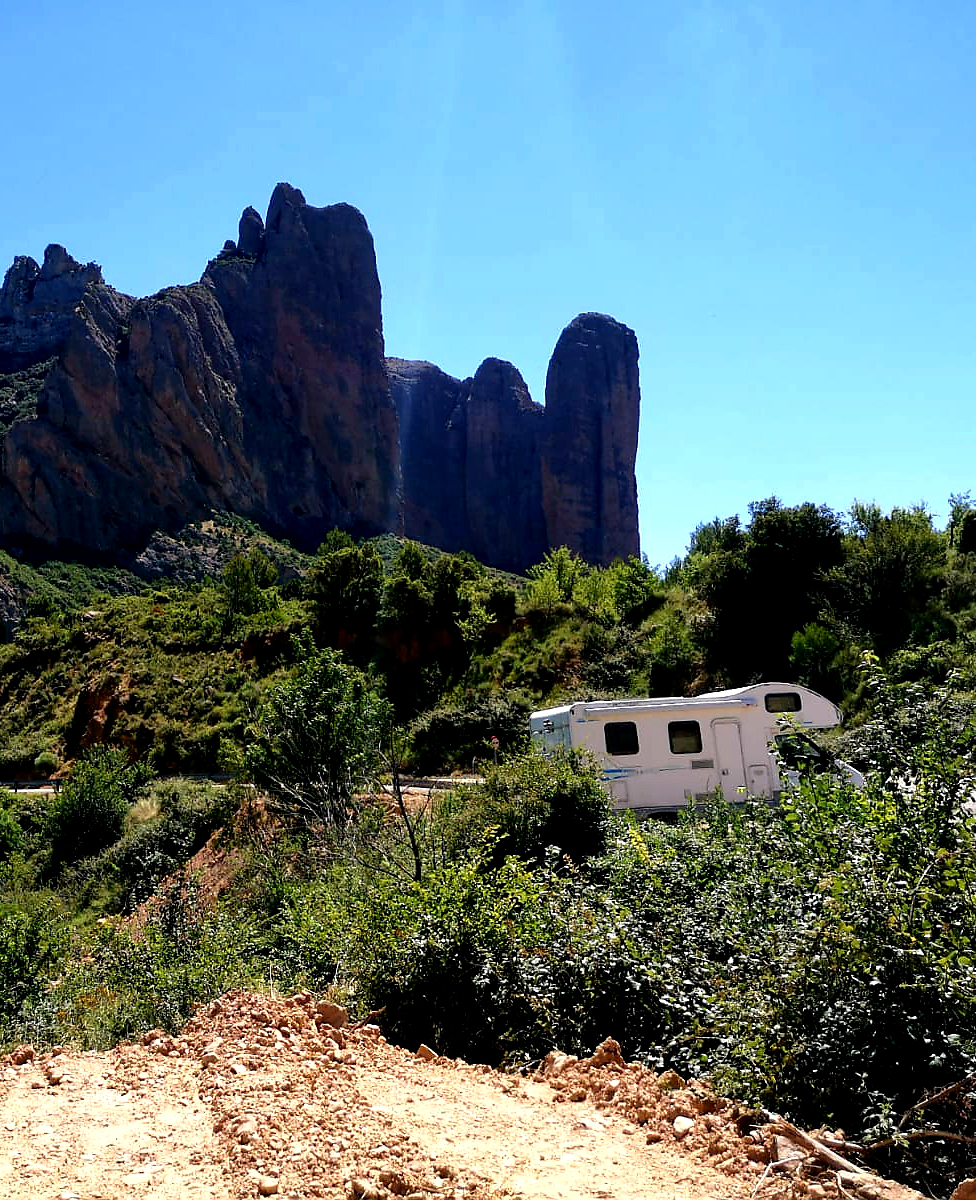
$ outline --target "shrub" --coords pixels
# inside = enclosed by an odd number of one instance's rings
[[[14,799],[11,794],[0,790],[0,862],[6,860],[16,851],[23,848],[24,843],[24,834],[15,814]]]
[[[150,768],[141,764],[130,764],[124,751],[99,745],[88,752],[76,764],[67,783],[53,801],[50,809],[48,834],[51,842],[52,865],[56,866],[91,856],[119,839],[124,829],[129,806],[137,790],[147,779]]]
[[[72,1041],[87,1049],[106,1049],[154,1026],[176,1033],[197,1006],[234,987],[254,985],[262,970],[257,964],[265,948],[256,924],[244,915],[233,919],[221,914],[201,912],[194,884],[184,879],[175,882],[160,903],[153,908],[143,929],[136,935],[124,926],[100,926],[95,940],[63,963],[58,979],[25,1002],[13,1030],[19,1039],[45,1044]]]
[[[77,886],[90,892],[100,881],[110,880],[117,895],[117,906],[129,913],[153,895],[166,877],[182,869],[196,852],[202,848],[211,834],[229,819],[233,798],[229,790],[209,783],[180,779],[169,779],[151,784],[146,790],[145,802],[150,811],[156,810],[156,815],[132,828],[115,844],[81,866],[74,881]]]
[[[492,858],[496,862],[511,854],[532,862],[544,861],[551,847],[575,861],[605,853],[613,822],[609,798],[601,786],[596,767],[577,752],[561,752],[545,758],[535,747],[490,769],[483,784],[457,790],[438,817],[442,835],[455,857],[482,845],[490,830],[498,839]]]
[[[56,755],[48,749],[38,754],[34,761],[34,767],[35,771],[44,776],[49,776],[59,767],[59,761]]]
[[[475,759],[487,760],[494,756],[490,738],[497,736],[502,753],[522,749],[528,740],[528,716],[531,709],[531,702],[518,692],[505,696],[476,697],[460,703],[440,706],[421,716],[410,727],[409,766],[418,773],[431,773],[443,770],[469,769]]]
[[[58,904],[49,896],[35,895],[0,908],[0,1042],[11,1040],[11,1030],[23,1007],[44,994],[49,975],[60,961],[67,944],[66,925]]]
[[[295,642],[301,659],[294,678],[270,689],[251,728],[249,742],[244,753],[244,764],[253,781],[270,792],[274,807],[286,821],[313,827],[343,828],[354,818],[357,807],[356,796],[376,774],[381,736],[388,721],[388,707],[373,692],[365,675],[344,661],[341,654],[332,650],[315,651],[308,639]]]

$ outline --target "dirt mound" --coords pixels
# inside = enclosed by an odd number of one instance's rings
[[[755,1115],[712,1095],[705,1086],[623,1062],[616,1043],[606,1041],[592,1058],[580,1061],[554,1052],[531,1079],[439,1057],[425,1046],[414,1053],[387,1044],[376,1024],[349,1025],[344,1010],[306,994],[284,999],[235,992],[206,1007],[175,1037],[157,1032],[106,1054],[55,1052],[38,1057],[26,1046],[10,1057],[0,1074],[0,1192],[10,1197],[115,1198],[145,1191],[156,1197],[341,1197],[476,1200],[502,1196],[549,1200],[665,1197],[669,1200],[778,1200],[840,1196],[837,1176],[803,1177],[799,1155],[783,1167],[774,1162],[784,1149],[768,1128],[755,1128]],[[859,1186],[848,1177],[845,1192]]]

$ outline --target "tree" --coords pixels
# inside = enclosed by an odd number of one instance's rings
[[[388,705],[375,694],[368,678],[333,649],[315,650],[308,636],[295,640],[299,666],[294,677],[270,690],[253,721],[243,763],[254,783],[268,791],[274,808],[287,822],[313,828],[344,828],[357,819],[361,795],[376,778],[383,732],[388,723]]]
[[[382,587],[382,563],[373,546],[367,543],[358,548],[347,535],[334,532],[324,543],[306,579],[305,594],[312,603],[316,628],[320,640],[347,653],[358,662],[368,662],[372,648],[373,636]]]
[[[129,808],[138,790],[152,775],[152,768],[146,763],[130,763],[124,750],[105,746],[95,746],[76,763],[64,788],[53,800],[48,819],[48,833],[52,847],[52,860],[55,865],[79,860],[97,853],[117,841],[124,831]]]
[[[775,496],[749,504],[750,526],[743,533],[736,518],[712,522],[695,530],[685,574],[690,587],[709,612],[700,626],[707,666],[735,684],[758,678],[774,679],[787,677],[793,633],[817,618],[824,604],[826,576],[842,559],[843,530],[839,518],[827,507],[808,503],[786,508]]]
[[[228,613],[234,616],[249,616],[261,610],[266,604],[263,590],[271,587],[277,582],[278,570],[262,551],[255,548],[247,555],[237,554],[225,566],[222,577],[222,590]]]
[[[945,579],[945,539],[933,528],[931,515],[920,505],[909,509],[895,508],[886,516],[877,504],[856,503],[852,506],[848,533],[844,540],[844,563],[830,573],[835,613],[868,642],[882,661],[911,641],[924,641],[938,635],[942,615],[938,601]]]

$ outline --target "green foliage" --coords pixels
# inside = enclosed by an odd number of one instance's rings
[[[500,750],[504,753],[523,748],[528,738],[528,717],[533,705],[526,696],[514,693],[506,696],[474,696],[435,708],[415,720],[410,727],[409,765],[413,771],[422,774],[448,770],[469,770],[475,761],[482,762],[490,760],[493,754],[491,738],[498,737]]]
[[[276,599],[267,591],[277,583],[277,570],[274,565],[260,549],[252,549],[248,555],[239,554],[234,556],[224,568],[222,576],[222,591],[228,614],[232,616],[249,616],[275,605]]]
[[[34,770],[44,776],[48,776],[54,772],[59,767],[59,761],[56,754],[49,750],[45,750],[38,754],[34,761]]]
[[[382,584],[382,563],[375,549],[368,542],[357,548],[348,535],[333,530],[320,549],[319,553],[305,580],[304,591],[312,606],[317,634],[321,642],[342,650],[358,661],[365,662],[371,654],[374,628],[379,607]]]
[[[68,780],[51,804],[48,829],[53,865],[57,866],[93,855],[119,839],[125,827],[129,807],[137,791],[151,775],[151,769],[144,763],[130,763],[124,750],[98,745],[88,752],[76,763]]]
[[[909,642],[930,639],[943,626],[938,599],[944,581],[945,545],[943,536],[934,531],[930,514],[921,505],[908,509],[895,508],[886,516],[876,504],[855,503],[851,510],[849,531],[844,541],[844,563],[831,572],[831,594],[836,613],[867,641],[882,660]]]
[[[552,851],[576,861],[603,854],[612,831],[612,817],[609,799],[600,783],[597,768],[577,752],[558,752],[545,757],[534,746],[489,768],[482,784],[454,792],[452,801],[444,806],[439,821],[451,855],[456,857],[484,845],[490,834],[495,840],[492,861],[511,855],[533,862],[543,862]]]
[[[0,439],[16,424],[30,418],[36,414],[38,402],[43,391],[45,380],[57,359],[51,358],[21,370],[0,375]]]
[[[793,633],[816,618],[824,603],[826,574],[840,563],[843,551],[841,522],[829,508],[806,503],[788,509],[775,496],[749,505],[750,525],[744,532],[735,517],[698,528],[682,575],[706,611],[695,632],[709,668],[727,683],[741,683],[751,679],[786,679]]]
[[[234,798],[232,790],[208,782],[172,778],[153,781],[145,787],[138,805],[131,811],[128,828],[120,839],[97,856],[80,865],[70,877],[69,883],[92,907],[96,894],[107,895],[109,909],[130,913],[152,896],[166,877],[180,871],[215,831],[231,819]],[[149,816],[138,813],[144,808]]]
[[[691,695],[693,683],[700,670],[700,656],[694,644],[691,630],[685,613],[675,606],[668,605],[648,623],[647,631],[648,639],[647,694],[652,695]]]
[[[201,909],[193,882],[185,880],[174,882],[151,908],[146,923],[137,934],[113,922],[100,927],[95,940],[86,944],[86,952],[61,960],[59,977],[21,1004],[15,1021],[10,1023],[6,1040],[29,1040],[38,1045],[72,1041],[85,1049],[103,1050],[154,1027],[177,1033],[198,1004],[213,999],[230,988],[257,984],[254,963],[261,941],[260,929],[243,914],[233,920]]]
[[[67,947],[67,936],[64,915],[55,899],[46,893],[17,897],[0,905],[0,1044],[11,1039],[9,1033],[11,1026],[23,1007],[44,995],[48,974],[59,965]]]
[[[527,615],[545,623],[568,610],[581,586],[592,576],[592,570],[577,556],[565,547],[558,547],[547,554],[542,563],[531,568],[529,572],[529,584],[526,591],[524,608]]]
[[[380,742],[389,720],[387,705],[376,695],[365,675],[332,650],[315,651],[309,638],[297,642],[298,669],[292,678],[269,689],[250,728],[243,763],[250,779],[268,791],[279,814],[290,823],[302,823],[310,827],[342,828],[355,818],[358,807],[357,795],[376,777]]]
[[[7,860],[14,852],[23,848],[25,839],[16,815],[16,802],[14,797],[8,792],[0,790],[0,862]]]

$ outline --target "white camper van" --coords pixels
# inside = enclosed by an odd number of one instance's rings
[[[617,809],[666,812],[685,807],[721,788],[726,800],[749,795],[778,799],[782,789],[781,771],[788,776],[804,760],[816,770],[828,770],[861,787],[864,779],[854,768],[832,759],[803,734],[803,729],[824,729],[839,726],[842,714],[835,704],[811,690],[791,683],[763,683],[695,696],[579,702],[532,713],[529,733],[544,748],[583,748],[603,764],[603,777]]]

